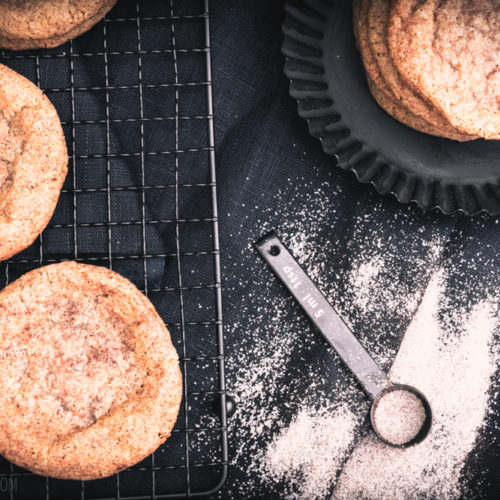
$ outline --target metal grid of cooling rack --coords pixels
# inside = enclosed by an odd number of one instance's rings
[[[0,498],[163,498],[201,496],[218,490],[227,474],[227,439],[218,226],[216,196],[209,19],[209,0],[191,1],[120,0],[108,16],[88,33],[56,49],[18,53],[0,52],[1,61],[39,85],[59,110],[69,149],[69,172],[53,220],[34,245],[0,266],[0,288],[36,266],[69,259],[107,266],[129,278],[148,295],[167,324],[180,355],[184,381],[184,397],[176,427],[164,446],[143,462],[111,478],[90,482],[64,481],[38,477],[0,458]]]

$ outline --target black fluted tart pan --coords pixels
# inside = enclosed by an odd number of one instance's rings
[[[290,81],[290,94],[298,101],[298,115],[307,120],[311,135],[320,139],[325,153],[336,156],[340,168],[353,171],[360,182],[373,184],[380,194],[392,193],[402,203],[415,202],[424,209],[438,208],[445,213],[462,212],[471,215],[481,212],[500,215],[500,141],[477,140],[463,143],[418,132],[398,122],[381,109],[370,94],[353,34],[351,0],[288,0],[285,6],[287,15],[283,25],[284,39],[282,50],[286,58],[285,72]]]

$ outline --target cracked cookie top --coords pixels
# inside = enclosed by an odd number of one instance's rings
[[[388,32],[388,39],[391,55],[406,83],[434,104],[457,130],[464,133],[489,139],[500,139],[500,0],[468,0],[418,1],[396,0],[391,3],[392,8]]]
[[[0,291],[0,453],[16,464],[43,475],[69,479],[95,479],[113,474],[144,459],[169,437],[176,420],[182,393],[182,382],[177,354],[164,324],[149,300],[128,280],[109,269],[70,262],[35,269]]]

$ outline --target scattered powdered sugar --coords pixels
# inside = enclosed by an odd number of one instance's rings
[[[295,482],[299,470],[301,477],[300,486],[293,496],[297,498],[310,498],[323,497],[330,491],[334,478],[331,471],[336,471],[342,464],[355,437],[355,431],[360,417],[355,415],[349,405],[345,403],[335,408],[325,408],[313,411],[309,408],[301,409],[288,427],[284,429],[276,436],[267,450],[264,459],[266,465],[269,469],[266,474],[267,480]]]
[[[326,375],[322,373],[321,366],[303,366],[306,374],[299,377],[308,379],[307,387],[293,388],[296,359],[295,353],[308,350],[315,340],[310,334],[301,330],[291,314],[285,312],[291,307],[288,299],[278,299],[259,308],[260,315],[250,325],[246,321],[245,328],[250,341],[241,346],[235,354],[240,367],[230,387],[230,391],[237,404],[236,412],[229,422],[235,462],[250,475],[258,478],[272,488],[273,482],[284,497],[297,498],[316,491],[323,496],[330,491],[335,479],[335,471],[339,469],[345,459],[356,434],[355,428],[359,427],[368,407],[363,401],[363,395],[354,387],[341,387],[338,393],[324,393],[323,388]],[[250,496],[259,485],[248,482],[235,485],[234,497]],[[355,415],[348,409],[361,397],[360,412]],[[261,445],[263,441],[269,444],[267,448]],[[240,324],[233,324],[233,328],[240,328]],[[288,423],[287,415],[292,415]],[[296,447],[302,441],[302,447]]]
[[[349,278],[349,287],[353,296],[352,301],[352,307],[357,309],[359,313],[365,316],[378,314],[380,310],[380,304],[384,303],[396,313],[402,315],[411,313],[417,306],[420,298],[419,294],[406,294],[407,300],[401,301],[404,291],[400,289],[402,285],[398,281],[390,278],[391,268],[380,253],[366,259],[362,258],[353,262],[353,266]],[[384,288],[375,285],[376,282],[387,284]],[[441,247],[438,244],[433,250],[434,252]]]
[[[377,401],[373,414],[373,424],[375,429],[382,438],[391,443],[397,445],[402,445],[408,443],[414,439],[422,428],[426,418],[426,414],[425,409],[419,397],[409,391],[398,389],[386,393]]]
[[[375,239],[371,245],[367,245],[353,260],[348,278],[348,285],[347,289],[352,301],[351,307],[364,317],[376,321],[382,317],[385,311],[389,310],[398,315],[403,316],[411,315],[416,309],[421,298],[421,293],[412,291],[407,281],[394,278],[395,255],[391,255],[382,243]],[[422,240],[421,245],[421,255],[414,255],[408,265],[421,266],[428,269],[432,267],[440,257],[443,246],[440,238],[436,236],[430,240]],[[403,241],[402,245],[407,245],[408,241]]]
[[[498,299],[492,296],[476,304],[470,312],[451,309],[447,305],[445,271],[439,271],[432,277],[421,304],[404,338],[399,352],[390,373],[392,381],[413,385],[427,397],[433,413],[433,422],[429,435],[422,443],[403,450],[390,447],[382,443],[371,433],[357,445],[344,468],[334,493],[335,499],[407,499],[420,497],[457,498],[464,496],[461,474],[467,458],[474,447],[488,411],[489,393],[497,365],[498,348],[493,342],[498,329]]]
[[[358,210],[348,223],[339,219],[335,210],[344,196],[326,183],[318,188],[294,183],[278,194],[279,203],[270,210],[260,209],[256,227],[240,224],[229,237],[244,240],[240,256],[225,259],[225,274],[233,272],[239,279],[238,291],[226,288],[226,343],[236,339],[228,360],[228,390],[237,403],[236,412],[229,421],[232,473],[226,491],[233,498],[277,498],[328,498],[343,468],[342,479],[335,492],[343,498],[390,498],[406,487],[408,496],[432,493],[445,498],[455,497],[460,490],[460,471],[474,446],[488,407],[488,390],[496,364],[491,341],[496,328],[495,297],[476,302],[475,306],[461,309],[447,297],[445,270],[437,272],[449,234],[400,207],[396,212],[379,217],[380,206],[376,202]],[[429,399],[434,415],[432,433],[423,443],[407,450],[388,449],[371,436],[359,441],[370,402],[330,348],[304,318],[292,299],[282,292],[266,266],[253,251],[252,241],[270,229],[276,229],[282,240],[384,370],[388,370],[396,358],[390,377],[396,382],[412,384]],[[457,288],[450,293],[459,305],[467,302]],[[478,259],[468,263],[468,271],[484,264]],[[413,317],[399,352],[400,339]],[[332,225],[339,237],[332,237]],[[456,413],[456,423],[449,423]],[[463,437],[457,432],[463,426]],[[470,288],[463,286],[465,295]]]
[[[276,303],[276,314],[268,321],[264,321],[264,314],[250,326],[254,329],[247,332],[252,340],[251,344],[242,345],[236,354],[239,364],[245,368],[239,370],[232,385],[232,393],[237,405],[237,410],[232,420],[237,423],[238,427],[233,428],[238,438],[233,442],[236,446],[236,457],[243,456],[248,448],[254,446],[257,439],[266,433],[270,433],[279,420],[279,410],[274,403],[281,393],[287,389],[282,385],[282,375],[289,361],[294,339],[288,328],[293,328],[282,315],[284,309],[283,304]],[[246,465],[251,469],[256,469],[258,465],[258,456],[254,454],[252,462]],[[232,328],[238,328],[240,323],[235,323]]]
[[[369,295],[373,288],[371,285],[379,276],[383,272],[384,266],[384,261],[381,255],[375,255],[370,260],[355,262],[349,277],[351,289],[353,290],[354,297],[353,304],[361,310],[365,312],[367,307],[371,302],[371,296]]]

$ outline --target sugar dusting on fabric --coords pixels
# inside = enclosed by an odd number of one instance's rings
[[[390,374],[392,381],[413,385],[425,394],[432,408],[433,422],[429,435],[421,444],[403,450],[392,448],[382,443],[371,434],[359,442],[343,470],[334,493],[336,499],[368,498],[373,499],[392,499],[424,497],[447,498],[458,498],[462,496],[460,474],[468,455],[472,451],[487,414],[491,387],[497,364],[498,350],[493,341],[498,328],[498,306],[496,298],[491,297],[477,304],[470,313],[454,310],[446,314],[445,273],[439,270],[431,279],[421,304],[406,333]],[[375,462],[377,474],[373,474]]]
[[[245,472],[249,480],[229,485],[228,492],[236,497],[252,497],[264,489],[284,498],[328,498],[336,484],[335,493],[340,498],[393,498],[395,486],[424,496],[436,486],[445,498],[464,491],[460,473],[467,457],[473,450],[488,408],[497,357],[492,341],[498,326],[498,302],[494,295],[458,311],[447,298],[446,283],[448,270],[443,270],[440,261],[446,236],[434,230],[403,209],[393,214],[392,236],[387,236],[386,229],[377,217],[377,204],[354,216],[348,229],[336,216],[335,208],[343,196],[326,184],[317,190],[296,188],[295,193],[283,192],[282,208],[264,213],[260,225],[261,234],[275,227],[287,246],[384,370],[390,370],[393,380],[413,384],[427,396],[436,415],[432,434],[425,445],[427,452],[393,450],[388,451],[370,436],[363,438],[369,403],[357,384],[322,338],[305,320],[291,298],[276,291],[277,286],[266,266],[255,256],[250,239],[239,261],[229,262],[241,276],[241,267],[253,270],[239,286],[248,291],[234,307],[237,312],[226,328],[226,336],[245,330],[246,338],[231,355],[227,365],[234,367],[228,389],[237,402],[237,410],[230,422],[230,441],[233,447],[232,466]],[[394,474],[390,463],[381,468],[379,477],[373,473],[374,462],[388,461],[386,453],[411,458],[412,463]],[[339,226],[338,241],[322,229],[333,225]],[[366,476],[382,478],[380,482],[366,480]],[[427,481],[418,480],[420,475],[428,476]]]
[[[336,471],[342,464],[354,439],[354,434],[359,417],[355,415],[347,403],[343,403],[336,408],[325,408],[319,411],[313,411],[307,408],[301,409],[297,415],[288,426],[280,432],[271,443],[264,456],[264,462],[269,468],[267,480],[283,480],[289,483],[295,482],[300,473],[302,484],[299,491],[301,498],[313,498],[326,495],[330,488],[332,471]]]

